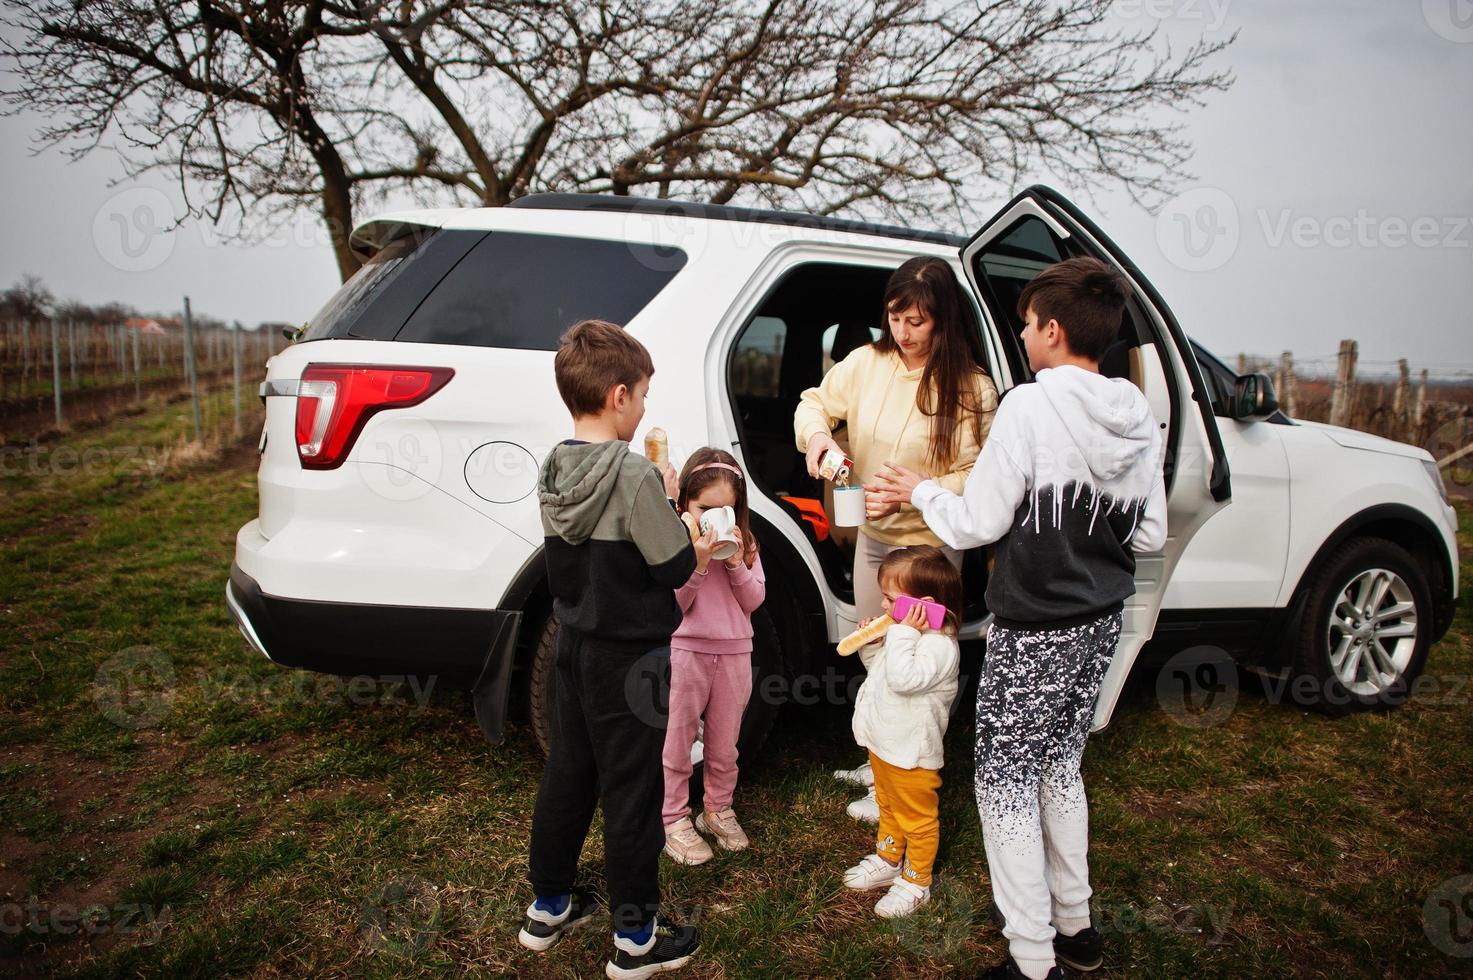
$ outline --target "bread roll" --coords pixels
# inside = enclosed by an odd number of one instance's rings
[[[646,435],[644,444],[646,457],[658,468],[662,469],[668,461],[668,436],[663,428],[656,427],[650,430]]]
[[[878,617],[867,626],[855,631],[846,637],[838,644],[837,651],[840,655],[850,655],[862,647],[881,638],[896,621],[888,615],[883,615]]]

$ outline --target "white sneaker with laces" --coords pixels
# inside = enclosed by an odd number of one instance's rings
[[[897,865],[892,865],[877,854],[871,853],[844,873],[843,884],[850,889],[864,891],[887,886],[899,879],[900,869]]]
[[[862,823],[878,824],[879,818],[879,807],[875,790],[871,788],[866,796],[850,803],[846,809],[847,814],[852,818]]]
[[[872,765],[868,762],[852,770],[837,770],[833,772],[834,778],[847,783],[866,788],[871,788],[874,784]]]
[[[922,887],[900,878],[896,878],[886,894],[879,900],[875,907],[875,912],[879,917],[888,919],[904,917],[910,915],[928,902],[931,894],[929,887]]]
[[[689,817],[685,817],[665,828],[666,837],[664,851],[670,858],[680,864],[692,866],[702,864],[710,860],[714,854],[707,842],[698,834]]]
[[[739,851],[749,847],[749,839],[740,825],[732,808],[728,806],[719,811],[706,811],[695,818],[695,825],[698,830],[713,835],[723,849],[729,851]]]

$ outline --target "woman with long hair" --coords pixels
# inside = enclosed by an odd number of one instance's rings
[[[818,387],[804,391],[794,421],[797,449],[806,454],[808,474],[818,478],[818,464],[825,451],[841,448],[832,435],[837,424],[846,423],[854,474],[867,490],[866,521],[859,529],[854,558],[853,579],[857,620],[872,618],[884,612],[877,578],[880,564],[889,552],[913,545],[934,545],[959,569],[962,554],[944,545],[912,505],[885,502],[872,478],[888,461],[922,473],[960,495],[989,431],[998,403],[997,389],[987,373],[979,326],[972,306],[949,263],[937,257],[916,257],[905,262],[891,276],[884,295],[884,332],[877,340],[856,349],[830,370]],[[868,799],[851,805],[850,814],[864,820],[879,811]],[[866,766],[848,775],[855,781],[870,784]]]

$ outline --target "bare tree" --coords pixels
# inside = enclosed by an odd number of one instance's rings
[[[969,195],[1015,184],[1025,173],[1045,167],[1078,188],[1116,182],[1148,202],[1180,181],[1190,149],[1168,111],[1190,108],[1232,81],[1211,63],[1231,38],[1172,53],[1153,32],[1126,32],[1108,26],[1109,0],[777,0],[736,5],[718,0],[400,0],[114,0],[12,0],[2,55],[18,83],[0,92],[9,112],[36,110],[47,116],[38,141],[80,157],[116,133],[131,175],[164,168],[180,180],[192,214],[219,222],[233,215],[247,232],[311,207],[326,224],[344,277],[357,268],[347,240],[357,209],[404,191],[423,203],[500,205],[538,191],[591,191],[749,203],[904,219],[945,211],[972,218]]]
[[[0,317],[37,320],[50,316],[54,302],[54,296],[41,278],[33,274],[24,274],[19,282],[0,293]]]

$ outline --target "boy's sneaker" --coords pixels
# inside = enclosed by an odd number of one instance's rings
[[[850,803],[846,809],[847,814],[858,822],[865,823],[877,824],[879,820],[879,807],[875,790],[871,788],[866,796]]]
[[[1102,941],[1099,932],[1092,925],[1071,936],[1065,936],[1056,932],[1053,944],[1056,959],[1062,964],[1080,972],[1091,972],[1102,966]]]
[[[729,851],[739,851],[748,848],[750,841],[737,820],[734,810],[729,806],[717,811],[707,811],[696,817],[695,825],[700,830],[714,836],[721,847]]]
[[[641,980],[661,972],[675,970],[687,964],[699,946],[698,932],[694,926],[677,926],[657,918],[650,939],[641,946],[628,939],[615,935],[615,956],[606,963],[605,975],[613,980]]]
[[[689,817],[685,817],[665,828],[666,837],[664,851],[672,860],[684,865],[700,865],[711,859],[714,855],[709,845],[696,831]]]
[[[875,906],[875,912],[879,917],[889,919],[905,917],[911,914],[928,902],[931,895],[930,888],[916,885],[906,880],[902,877],[895,880],[888,891]]]
[[[877,854],[871,853],[844,873],[843,884],[850,889],[864,891],[889,886],[900,878],[900,866],[890,864]]]
[[[1102,939],[1097,929],[1092,924],[1071,936],[1066,936],[1056,931],[1053,943],[1056,960],[1078,972],[1091,972],[1102,966]],[[1005,918],[995,901],[990,901],[989,908],[991,918],[999,930],[1005,927]]]
[[[565,934],[588,924],[598,910],[599,904],[596,894],[590,889],[575,886],[571,891],[568,903],[561,916],[557,916],[538,908],[535,901],[527,908],[525,921],[518,935],[518,942],[525,948],[539,952],[545,951],[557,943]]]
[[[1003,961],[979,976],[981,980],[1027,980],[1026,976],[1019,968],[1014,960],[1009,956]],[[1061,968],[1055,964],[1046,975],[1046,980],[1064,980],[1064,974]]]
[[[872,766],[868,762],[852,770],[837,770],[832,773],[835,779],[864,788],[868,788],[874,786],[874,780]]]

